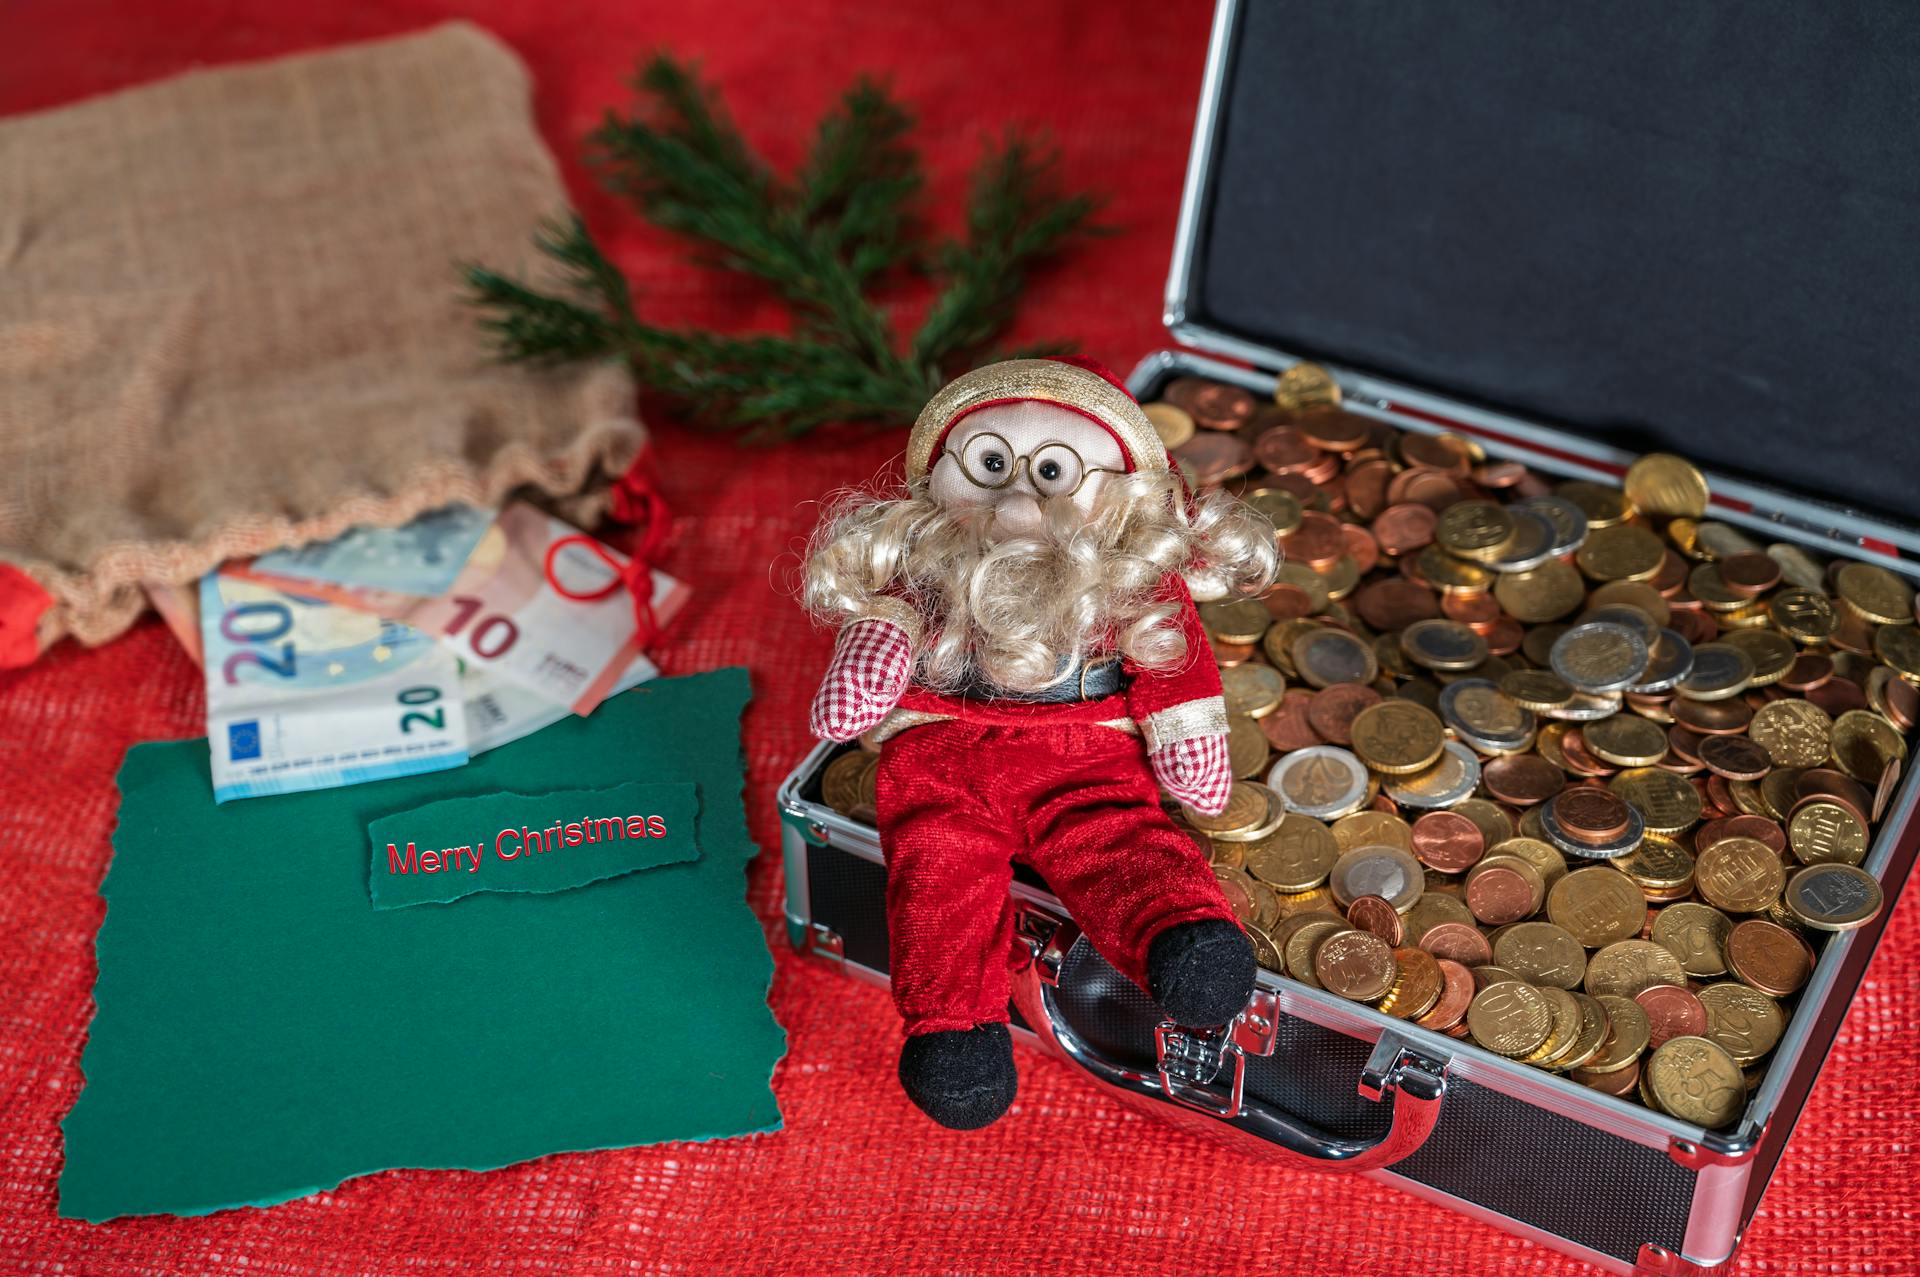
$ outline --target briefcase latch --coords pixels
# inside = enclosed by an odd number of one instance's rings
[[[1257,988],[1246,1008],[1229,1024],[1217,1029],[1194,1029],[1163,1020],[1155,1029],[1157,1063],[1162,1090],[1173,1101],[1223,1119],[1238,1117],[1243,1106],[1247,1056],[1271,1056],[1276,1045],[1277,1001],[1272,992]],[[1230,1081],[1224,1089],[1215,1089],[1223,1074],[1230,1074]]]

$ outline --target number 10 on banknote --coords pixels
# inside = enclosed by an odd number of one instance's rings
[[[621,677],[642,652],[631,599],[619,576],[627,558],[603,546],[598,553],[579,543],[554,546],[577,535],[573,526],[520,502],[503,509],[494,528],[483,538],[447,594],[413,604],[396,614],[425,632],[439,635],[463,658],[578,714],[588,714],[620,685]],[[656,571],[650,578],[652,608],[662,624],[685,601],[686,586]],[[547,576],[549,560],[564,593]]]
[[[456,660],[443,646],[408,625],[213,572],[201,581],[201,619],[207,688],[209,743],[216,801],[337,786],[459,766],[468,760],[466,725]]]

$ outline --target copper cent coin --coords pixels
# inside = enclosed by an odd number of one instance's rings
[[[1528,807],[1551,799],[1566,787],[1566,776],[1560,769],[1537,754],[1527,753],[1503,756],[1487,763],[1483,769],[1482,781],[1489,794],[1499,801],[1515,806]]]
[[[1814,960],[1812,951],[1805,941],[1784,927],[1763,919],[1749,919],[1734,925],[1725,945],[1728,966],[1736,977],[1762,992],[1778,998],[1787,997],[1802,987],[1810,975]]]
[[[1441,615],[1441,608],[1433,591],[1422,585],[1399,577],[1390,577],[1363,585],[1352,598],[1352,607],[1366,624],[1380,631],[1399,631],[1419,621],[1436,618]]]
[[[1767,750],[1747,737],[1736,735],[1717,735],[1701,739],[1699,757],[1709,770],[1729,779],[1752,781],[1761,779],[1772,767],[1772,758]]]
[[[1353,744],[1352,721],[1364,710],[1383,700],[1381,694],[1369,685],[1354,683],[1339,683],[1326,688],[1315,696],[1308,710],[1308,721],[1315,733],[1325,741],[1344,746]]]
[[[1346,917],[1355,928],[1377,935],[1390,946],[1399,946],[1404,938],[1404,923],[1400,914],[1387,900],[1378,896],[1369,895],[1357,898],[1348,908]]]
[[[1657,1048],[1672,1037],[1702,1035],[1707,1029],[1707,1012],[1697,996],[1686,989],[1671,985],[1655,984],[1632,996],[1647,1014],[1650,1026],[1650,1047]]]
[[[1499,926],[1521,921],[1531,915],[1537,906],[1533,886],[1517,868],[1504,865],[1493,865],[1478,874],[1466,887],[1467,902],[1475,917],[1488,925]]]
[[[1374,522],[1372,530],[1384,554],[1397,557],[1424,548],[1432,542],[1438,517],[1433,509],[1422,504],[1404,503],[1387,507]]]
[[[1466,816],[1450,810],[1433,810],[1420,815],[1412,824],[1412,846],[1415,857],[1430,868],[1446,873],[1463,872],[1479,861],[1485,850],[1484,836],[1478,826]]]
[[[1419,945],[1437,957],[1450,960],[1466,968],[1472,968],[1486,965],[1492,962],[1491,944],[1476,926],[1462,922],[1443,922],[1428,929],[1424,935],[1417,938]]]
[[[1295,688],[1287,690],[1276,710],[1256,720],[1263,734],[1276,751],[1284,753],[1325,743],[1311,725],[1311,707],[1319,694],[1306,689]]]
[[[1472,972],[1459,962],[1443,957],[1435,959],[1443,979],[1442,993],[1433,1008],[1414,1022],[1421,1027],[1438,1032],[1448,1030],[1462,1023],[1476,991],[1476,984]]]
[[[1631,819],[1627,802],[1610,791],[1591,786],[1581,786],[1561,791],[1552,801],[1553,816],[1569,836],[1586,842],[1601,844],[1620,837],[1628,829]]]

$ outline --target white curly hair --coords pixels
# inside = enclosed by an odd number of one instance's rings
[[[991,537],[993,506],[946,507],[931,498],[924,476],[909,485],[905,497],[877,497],[869,490],[849,489],[832,498],[804,553],[801,602],[814,619],[835,627],[889,612],[880,595],[907,601],[924,623],[915,677],[933,691],[956,691],[976,673],[1009,690],[1036,692],[1070,675],[1074,663],[1116,653],[1150,669],[1176,669],[1187,659],[1187,643],[1160,588],[1169,572],[1180,572],[1197,599],[1260,595],[1271,585],[1280,564],[1273,527],[1268,517],[1225,492],[1211,489],[1189,500],[1179,476],[1168,470],[1111,475],[1086,513],[1065,496],[1042,501],[1043,527],[1036,536]]]

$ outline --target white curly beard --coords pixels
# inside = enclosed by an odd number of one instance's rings
[[[1270,522],[1223,493],[1201,498],[1192,522],[1178,513],[1183,499],[1177,477],[1154,471],[1113,477],[1088,513],[1061,497],[1042,502],[1042,526],[1035,535],[1006,536],[993,528],[994,506],[942,507],[921,488],[900,499],[852,499],[822,523],[805,564],[805,604],[814,615],[837,626],[874,614],[873,597],[893,592],[913,605],[925,624],[916,678],[932,690],[952,692],[979,676],[1011,691],[1034,692],[1070,677],[1079,662],[1119,653],[1147,668],[1172,668],[1186,657],[1186,641],[1177,628],[1176,606],[1158,595],[1165,576],[1205,563],[1210,571],[1266,586],[1276,566]]]

